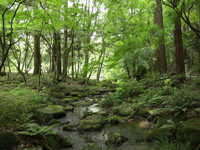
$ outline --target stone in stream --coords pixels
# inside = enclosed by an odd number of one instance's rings
[[[65,106],[64,109],[64,111],[72,111],[74,107],[70,105],[69,106]]]
[[[73,131],[73,125],[71,124],[65,126],[64,125],[63,130],[69,131]]]
[[[99,148],[96,144],[92,143],[90,144],[88,144],[84,146],[81,150],[101,150],[101,148]]]
[[[69,141],[59,134],[58,133],[55,133],[51,134],[45,135],[45,140],[47,145],[53,150],[59,150],[63,148],[67,148],[72,146],[72,145]]]
[[[101,115],[91,115],[93,116],[89,116],[83,119],[84,120],[79,120],[79,125],[77,129],[77,130],[84,131],[100,130],[102,126],[104,119],[105,118]]]
[[[59,105],[48,105],[47,107],[41,108],[37,110],[38,112],[47,116],[47,117],[51,117],[52,115],[55,119],[59,118],[64,117],[66,116],[66,112],[65,114],[63,107]]]
[[[63,103],[67,103],[79,101],[77,100],[79,99],[71,96],[69,96],[64,98],[60,101]]]
[[[15,134],[11,132],[7,131],[3,132],[0,132],[0,149],[3,150],[10,150],[15,148],[18,144],[17,138]]]
[[[49,121],[48,125],[47,123],[48,126],[57,125],[61,125],[63,123],[55,119],[51,119],[53,120]]]
[[[152,141],[157,140],[162,137],[165,136],[163,137],[167,136],[165,137],[170,137],[175,131],[175,127],[171,125],[163,125],[163,126],[157,129],[153,130],[149,132],[148,133],[146,136],[146,140],[148,141]]]
[[[110,132],[112,133],[108,133],[107,138],[107,140],[105,142],[106,145],[119,145],[123,143],[129,139],[123,135],[119,133]]]
[[[135,111],[133,106],[130,106],[126,104],[122,104],[124,105],[120,105],[112,108],[114,114],[118,114],[122,116],[129,116],[133,117],[136,112],[137,111]]]
[[[194,118],[190,119],[182,123],[178,129],[177,132],[176,136],[177,140],[178,140],[185,143],[188,141],[190,142],[192,146],[196,147],[199,146],[200,138],[200,118]]]

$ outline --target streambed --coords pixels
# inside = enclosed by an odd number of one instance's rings
[[[123,120],[118,124],[108,124],[103,127],[101,131],[86,131],[82,132],[74,131],[64,131],[62,127],[67,125],[67,124],[57,127],[52,128],[52,130],[56,131],[71,142],[73,146],[70,148],[65,149],[68,150],[80,150],[83,146],[87,144],[94,143],[98,146],[103,150],[149,150],[153,147],[153,143],[146,142],[145,139],[148,130],[140,126],[143,120],[136,118],[135,118],[132,123],[128,123]],[[105,110],[104,108],[100,108],[97,103],[95,103],[88,107],[75,107],[73,111],[71,111],[67,112],[66,117],[56,119],[64,123],[69,123],[73,125],[78,125],[78,121],[84,116],[84,111],[98,112],[99,111]],[[127,137],[128,139],[127,141],[120,145],[106,145],[105,142],[107,140],[109,132],[119,132]],[[138,138],[140,140],[141,138],[141,142],[138,142]]]

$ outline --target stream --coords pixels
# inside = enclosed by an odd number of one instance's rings
[[[143,120],[135,118],[133,122],[132,123],[128,123],[123,120],[118,124],[108,124],[102,127],[101,131],[85,131],[80,133],[77,131],[64,131],[62,127],[68,125],[66,124],[61,126],[55,127],[52,128],[52,130],[56,131],[71,142],[73,146],[69,148],[66,148],[66,150],[79,150],[85,145],[90,143],[94,143],[98,146],[103,150],[149,150],[154,147],[154,143],[150,143],[145,141],[146,133],[147,135],[148,130],[144,128],[140,127]],[[69,123],[74,125],[78,125],[78,121],[84,116],[83,112],[87,110],[88,111],[96,112],[101,111],[106,109],[104,108],[100,108],[97,103],[95,103],[88,107],[82,106],[84,107],[75,107],[73,111],[69,111],[67,112],[65,117],[57,119],[58,120],[64,123],[68,122]],[[109,132],[119,132],[124,135],[129,139],[127,141],[120,145],[105,145],[105,141],[107,140],[107,136]],[[136,142],[137,139],[144,139],[142,142]],[[87,99],[85,98],[80,100],[83,101]]]

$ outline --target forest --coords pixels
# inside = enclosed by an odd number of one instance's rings
[[[5,0],[0,0],[0,150],[7,150],[115,150],[200,150],[200,145],[200,58],[200,0],[194,0]]]

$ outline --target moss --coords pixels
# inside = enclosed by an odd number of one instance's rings
[[[127,140],[128,140],[125,136],[119,133],[115,133],[111,132],[112,133],[108,133],[108,137],[106,141],[105,142],[106,145],[116,144],[117,145],[121,144]]]
[[[81,150],[101,150],[101,148],[99,148],[96,144],[92,143],[93,144],[88,144],[84,146]]]
[[[146,140],[149,141],[153,141],[158,139],[162,137],[170,137],[174,131],[175,127],[168,125],[166,126],[164,126],[158,129],[153,130],[149,132],[146,136]]]
[[[192,146],[197,147],[199,145],[200,137],[200,119],[198,118],[193,118],[191,119],[190,119],[182,123],[178,129],[177,132],[176,136],[178,140],[182,142],[186,142],[188,141],[190,142]]]
[[[91,115],[93,116],[89,116],[82,120],[79,120],[79,125],[77,129],[80,130],[88,131],[95,130],[100,130],[102,126],[103,120],[104,117],[100,115]]]
[[[54,134],[45,135],[46,144],[50,147],[51,147],[52,150],[59,150],[63,148],[67,148],[72,146],[72,144],[70,142],[60,135],[56,133]]]
[[[55,119],[52,119],[47,125],[49,126],[57,124],[60,125],[63,123]]]
[[[55,119],[58,118],[66,116],[65,112],[63,111],[63,107],[59,105],[49,105],[49,106],[42,108],[38,109],[38,112],[46,115],[53,116]]]
[[[63,130],[67,130],[72,131],[73,129],[73,125],[71,124],[68,125],[63,127]]]
[[[7,132],[0,132],[0,149],[3,150],[10,150],[16,147],[18,143],[17,138],[16,140],[16,135],[14,133],[6,131]]]
[[[151,115],[148,109],[141,109],[138,111],[138,115],[142,116],[143,117],[147,118]]]
[[[73,110],[73,106],[66,106],[65,108],[64,106],[64,111],[72,111]]]

